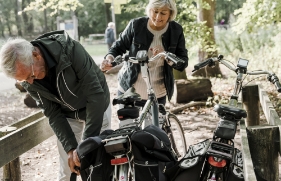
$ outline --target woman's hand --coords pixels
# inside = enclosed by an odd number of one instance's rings
[[[152,51],[152,56],[156,56],[158,54],[162,52],[164,52],[164,51],[163,47],[159,46],[156,46],[151,48],[148,50]]]

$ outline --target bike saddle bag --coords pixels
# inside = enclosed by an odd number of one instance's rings
[[[231,117],[235,119],[235,120],[239,120],[243,118],[246,118],[247,116],[247,114],[245,110],[243,109],[238,108],[234,107],[233,107],[226,105],[224,105],[218,104],[214,106],[214,111],[216,111],[218,113],[219,117],[224,117],[228,118]]]
[[[117,113],[119,120],[123,121],[121,120],[131,119],[135,119],[139,117],[139,108],[137,107],[125,107],[123,108],[118,110]]]
[[[232,121],[221,119],[219,120],[221,121],[219,121],[217,126],[214,132],[214,135],[220,138],[227,139],[233,139],[235,136],[237,127],[237,123],[236,121]]]

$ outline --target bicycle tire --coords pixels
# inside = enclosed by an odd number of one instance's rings
[[[177,117],[173,114],[169,113],[166,118],[166,121],[168,121],[168,123],[166,123],[166,128],[164,128],[164,129],[168,136],[170,140],[172,147],[174,150],[177,156],[178,160],[182,158],[186,154],[187,150],[186,141],[183,129],[180,122]],[[171,126],[168,126],[169,125]]]
[[[128,164],[124,164],[122,165],[118,165],[117,169],[118,171],[117,170],[117,175],[115,175],[113,180],[118,181],[133,181],[133,174],[132,176],[131,171]]]

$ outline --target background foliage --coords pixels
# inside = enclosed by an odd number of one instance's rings
[[[215,41],[214,47],[217,48],[219,53],[222,53],[235,59],[240,56],[251,59],[252,61],[265,62],[278,69],[279,65],[276,65],[280,56],[280,26],[281,2],[274,0],[216,0],[215,21]],[[0,34],[4,39],[13,36],[22,36],[28,39],[34,38],[40,34],[57,29],[57,17],[59,16],[64,20],[71,19],[74,14],[77,16],[79,24],[79,35],[86,37],[90,34],[97,33],[103,33],[106,27],[108,22],[112,21],[111,17],[110,4],[106,4],[101,0],[16,0],[8,1],[4,0],[0,0]],[[207,29],[204,22],[198,22],[198,4],[208,9],[208,4],[204,4],[205,0],[177,0],[178,14],[176,21],[183,26],[186,39],[186,45],[189,51],[189,57],[196,57],[198,48],[203,48],[207,50],[211,48],[207,46],[212,29]],[[129,21],[133,18],[141,16],[145,16],[144,10],[148,0],[132,0],[122,7],[122,14],[115,15],[117,31],[117,35],[123,30]],[[22,11],[27,8],[30,11]],[[223,19],[226,20],[221,24]]]

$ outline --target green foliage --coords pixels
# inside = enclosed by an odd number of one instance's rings
[[[262,27],[268,27],[272,25],[277,23],[279,24],[281,20],[281,1],[271,0],[248,0],[244,3],[242,8],[235,11],[234,14],[238,16],[237,21],[234,25],[235,27],[234,26],[236,32],[241,33],[245,31],[247,31],[251,32],[261,28]]]
[[[236,10],[242,7],[242,4],[247,0],[216,0],[216,6],[215,19],[215,23],[220,23],[221,20],[224,19],[226,24],[230,23],[230,15],[233,14],[234,10]]]
[[[83,6],[78,8],[75,12],[77,16],[79,24],[78,28],[79,34],[79,36],[88,36],[89,34],[100,33],[104,33],[105,29],[107,26],[107,24],[105,16],[105,5],[103,0],[97,0],[93,1],[85,0],[80,0],[80,3],[84,5]]]
[[[32,10],[43,11],[48,8],[52,10],[53,11],[49,14],[52,16],[58,13],[59,10],[66,11],[75,11],[77,8],[82,6],[82,4],[78,1],[80,0],[35,0],[28,5],[23,11],[28,11]]]
[[[178,12],[179,12],[176,19],[178,23],[182,25],[184,30],[184,34],[186,39],[186,44],[187,48],[194,46],[198,46],[200,49],[204,49],[207,52],[215,52],[216,48],[215,44],[214,43],[211,39],[211,33],[213,30],[209,28],[205,25],[207,23],[205,22],[198,22],[197,19],[197,15],[199,10],[193,2],[189,0],[185,0],[180,3],[176,4],[178,5]],[[203,2],[200,6],[203,8],[209,9],[210,8],[208,4],[204,3]]]
[[[273,26],[267,29],[263,28],[251,33],[247,32],[243,32],[242,34],[236,34],[231,28],[226,30],[224,29],[220,29],[216,30],[216,42],[219,48],[219,53],[226,56],[224,57],[233,58],[236,62],[240,56],[249,60],[250,60],[249,69],[253,70],[260,69],[272,71],[278,74],[278,76],[281,76],[281,67],[280,63],[281,51],[281,27],[277,26]]]

